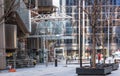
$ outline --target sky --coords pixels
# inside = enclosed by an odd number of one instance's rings
[[[59,0],[53,0],[53,5],[54,5],[58,7],[59,7]]]
[[[117,5],[120,5],[120,0],[117,0]]]

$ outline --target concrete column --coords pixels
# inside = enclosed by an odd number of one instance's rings
[[[0,69],[5,69],[6,67],[6,61],[5,48],[5,26],[3,21],[1,22],[0,23],[0,36],[1,34],[0,39]],[[1,19],[2,15],[4,15],[4,7],[3,3],[4,5],[4,0],[0,0],[0,5],[3,5],[1,6],[0,7],[0,17]]]

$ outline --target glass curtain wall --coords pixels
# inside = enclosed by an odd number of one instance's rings
[[[97,3],[99,9],[102,9],[99,11],[97,11],[98,15],[96,22],[97,20],[97,24],[95,26],[95,33],[96,31],[95,35],[96,39],[95,37],[96,41],[96,50],[99,50],[101,48],[102,44],[101,42],[103,42],[104,48],[106,50],[106,54],[108,52],[110,55],[112,52],[113,51],[118,50],[120,45],[119,44],[119,31],[116,30],[118,29],[120,24],[118,20],[116,20],[120,18],[118,18],[119,16],[119,12],[118,8],[120,8],[119,4],[120,2],[119,2],[120,0],[96,0],[98,1],[98,5]],[[93,7],[94,9],[93,4],[94,4],[93,1],[95,0],[85,0],[85,11],[86,9],[87,13],[85,13],[85,45],[84,45],[86,49],[85,51],[88,52],[88,49],[91,50],[93,49],[91,48],[93,43],[92,38],[92,27],[90,23],[91,23],[93,17],[91,17],[92,13],[93,11],[94,13]],[[82,17],[83,11],[81,11],[81,20],[83,20]],[[102,26],[101,24],[102,22]],[[81,23],[82,25],[82,22]]]
[[[109,50],[111,54],[112,52],[113,51],[118,50],[120,45],[119,45],[120,43],[119,34],[118,30],[117,32],[114,32],[114,30],[116,31],[119,27],[120,24],[118,20],[120,16],[119,15],[120,10],[119,12],[119,10],[120,0],[96,0],[98,1],[98,5],[101,6],[101,12],[99,9],[99,11],[97,11],[102,13],[98,13],[97,24],[95,27],[96,27],[96,49],[99,49],[101,45],[101,41],[103,41],[103,43],[106,49],[107,52],[108,48],[110,49]],[[61,2],[60,1],[62,13],[64,13],[73,17],[72,22],[71,24],[67,24],[66,22],[66,33],[65,33],[66,35],[69,31],[69,35],[71,32],[71,36],[77,37],[75,39],[69,40],[64,40],[64,41],[66,45],[68,44],[75,45],[78,40],[78,18],[80,14],[80,26],[82,26],[83,22],[83,18],[82,14],[83,16],[82,5],[82,0],[80,0],[81,2],[79,3],[81,3],[79,7],[78,6],[79,0],[60,0]],[[90,16],[93,11],[93,5],[95,0],[85,0],[85,10],[89,13],[85,13],[85,50],[86,52],[92,50],[92,48],[91,48],[93,43],[92,38],[92,31],[93,31],[90,22],[91,24],[92,18],[91,16],[90,18]],[[101,29],[104,35],[102,38],[101,31]],[[80,8],[80,13],[77,12],[79,12],[78,8]],[[101,26],[101,22],[102,24],[102,29]],[[108,43],[109,44],[109,48],[108,45]],[[81,31],[82,33],[82,28]],[[72,48],[71,50],[73,50]],[[77,48],[76,50],[78,50]],[[70,29],[71,28],[73,29]]]

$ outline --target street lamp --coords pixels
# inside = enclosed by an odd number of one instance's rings
[[[109,43],[110,35],[109,37],[110,33],[109,34],[110,31],[110,16],[109,18],[110,14],[109,16],[110,10],[109,8],[108,10],[108,57],[110,54],[110,44],[109,46],[110,41]]]
[[[80,49],[82,49],[81,45],[82,47],[81,40],[81,27],[80,20],[81,16],[80,15],[80,9],[81,11],[80,6],[81,1],[79,0],[79,6],[78,4],[79,10],[78,8],[79,12],[79,20],[78,18],[79,22],[78,20],[79,28],[79,36],[78,34],[79,38],[78,36],[79,40],[78,47],[79,53],[80,65],[81,68],[82,66],[82,50]]]

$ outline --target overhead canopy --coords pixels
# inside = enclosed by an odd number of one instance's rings
[[[52,34],[50,35],[63,34],[65,31],[65,22],[67,21],[53,21],[49,20],[47,21],[42,21],[32,25],[32,31],[31,35],[36,35],[47,34],[45,35]]]
[[[61,13],[57,14],[59,13],[55,14],[57,13],[53,14],[38,14],[37,12],[33,11],[31,11],[32,16],[31,20],[34,22],[39,22],[45,20],[54,20],[67,19],[71,19],[73,17],[63,14],[59,14]]]
[[[67,36],[57,35],[31,35],[27,37],[30,38],[45,38],[45,40],[51,40],[64,39],[73,39],[75,37],[71,36]]]
[[[67,15],[58,13],[50,14],[40,14],[34,11],[31,11],[32,16],[31,21],[34,23],[36,23],[36,25],[32,25],[33,28],[32,28],[34,32],[33,31],[32,35],[31,35],[27,38],[38,38],[36,37],[44,38],[48,40],[63,39],[71,39],[74,37],[70,36],[58,36],[56,35],[64,34],[65,26],[65,21],[67,21],[73,17]]]

